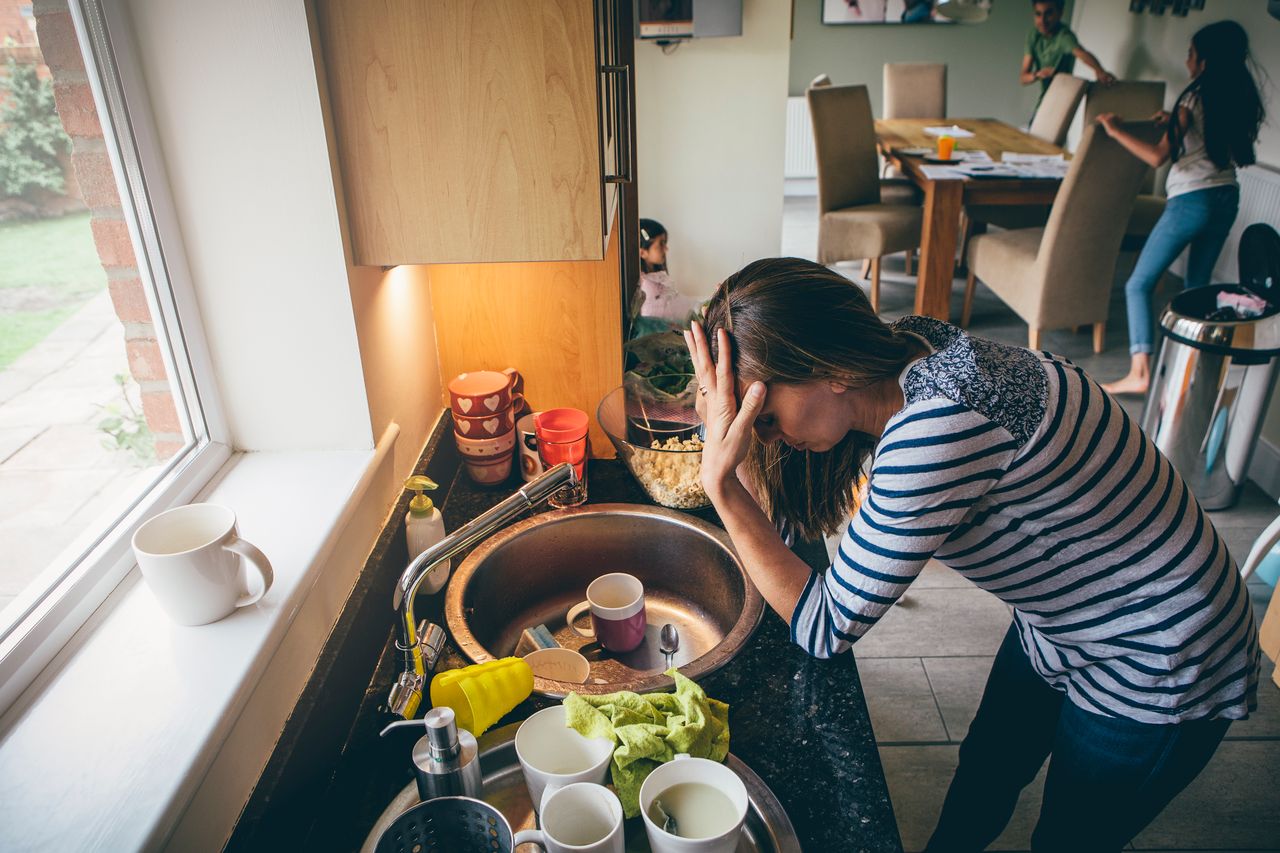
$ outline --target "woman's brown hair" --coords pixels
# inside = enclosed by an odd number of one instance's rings
[[[716,330],[723,327],[730,335],[734,373],[742,382],[762,381],[769,385],[835,380],[851,388],[865,387],[898,374],[919,353],[920,343],[914,336],[896,331],[879,319],[861,289],[846,278],[821,265],[794,257],[757,260],[725,280],[707,305],[704,326],[717,358]],[[755,439],[746,462],[758,497],[778,528],[812,539],[842,531],[852,511],[856,487],[864,461],[876,444],[876,437],[851,431],[828,452],[794,450],[780,442],[765,444]]]

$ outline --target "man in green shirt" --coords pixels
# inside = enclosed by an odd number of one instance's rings
[[[1064,0],[1034,0],[1033,5],[1035,27],[1028,33],[1019,82],[1026,86],[1039,80],[1041,87],[1040,100],[1049,86],[1053,76],[1058,73],[1071,73],[1077,57],[1093,69],[1098,81],[1105,85],[1115,82],[1115,77],[1105,70],[1094,55],[1082,47],[1073,31],[1062,22]]]

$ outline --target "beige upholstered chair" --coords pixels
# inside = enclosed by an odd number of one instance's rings
[[[968,248],[968,277],[961,323],[968,326],[976,280],[980,279],[1029,324],[1029,348],[1039,349],[1042,330],[1093,325],[1095,353],[1102,351],[1114,272],[1126,223],[1146,167],[1097,126],[1088,126],[1045,226],[974,236]]]
[[[1101,86],[1095,83],[1090,86],[1084,102],[1084,120],[1086,125],[1092,124],[1098,115],[1107,112],[1115,113],[1127,121],[1145,121],[1163,108],[1167,85],[1162,81],[1120,81],[1110,86]],[[1155,194],[1156,170],[1148,169],[1126,229],[1126,237],[1144,238],[1149,234],[1165,208],[1165,198]]]
[[[881,199],[884,204],[909,204],[920,205],[923,195],[919,188],[908,178],[898,176],[881,178]],[[832,82],[829,76],[823,73],[814,78],[807,88],[817,88],[831,86]]]
[[[946,118],[946,93],[947,65],[937,63],[886,63],[883,69],[883,117],[887,119],[904,118]]]
[[[816,150],[819,212],[818,261],[829,265],[844,260],[871,259],[871,299],[873,307],[878,307],[881,256],[916,248],[920,245],[922,212],[918,206],[886,203],[882,199],[876,151],[876,139],[867,86],[811,87],[807,92]]]
[[[1085,94],[1087,81],[1069,74],[1059,73],[1054,76],[1038,107],[1028,130],[1030,134],[1060,146],[1065,143],[1068,131],[1078,107]]]

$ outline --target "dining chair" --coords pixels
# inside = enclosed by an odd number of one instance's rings
[[[1128,218],[1146,167],[1097,126],[1088,126],[1044,226],[973,236],[968,249],[968,277],[960,325],[969,325],[976,282],[980,280],[1029,324],[1028,347],[1039,350],[1042,330],[1092,325],[1094,352],[1102,352],[1115,267]]]
[[[1065,143],[1070,126],[1088,85],[1086,80],[1069,74],[1059,73],[1054,76],[1038,107],[1028,130],[1030,134],[1059,146]]]
[[[909,204],[920,205],[923,199],[923,193],[910,179],[899,175],[881,178],[881,199],[884,204]],[[825,72],[817,76],[809,83],[808,88],[818,88],[832,85],[831,78]],[[862,275],[866,276],[865,268]]]
[[[886,63],[883,68],[883,118],[943,118],[947,116],[946,103],[947,65],[939,63]]]
[[[1086,125],[1093,124],[1099,114],[1110,112],[1127,121],[1146,121],[1163,108],[1167,85],[1162,81],[1131,81],[1125,80],[1104,87],[1096,83],[1090,85],[1084,101],[1084,121]],[[1135,243],[1146,239],[1165,208],[1165,197],[1156,194],[1157,170],[1148,169],[1126,229],[1126,238],[1134,238]]]
[[[884,202],[878,170],[875,130],[868,91],[866,85],[811,87],[806,93],[809,105],[816,151],[819,214],[818,261],[826,265],[848,260],[871,259],[871,303],[878,310],[881,259],[884,255],[917,248],[921,239],[922,209],[915,205]]]

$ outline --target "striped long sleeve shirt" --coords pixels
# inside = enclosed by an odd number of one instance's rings
[[[905,406],[889,420],[874,452],[868,492],[844,533],[831,568],[811,576],[792,617],[792,640],[822,658],[845,651],[887,611],[932,557],[1011,605],[1024,651],[1039,675],[1083,709],[1154,724],[1205,718],[1243,718],[1255,707],[1259,660],[1258,633],[1243,583],[1224,543],[1176,470],[1118,405],[1069,360],[971,337],[956,327],[928,318],[906,317],[894,326],[928,340],[934,351],[902,372]]]

